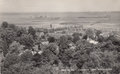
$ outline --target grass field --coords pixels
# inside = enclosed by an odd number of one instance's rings
[[[58,13],[52,12],[54,13],[1,13],[0,16],[0,23],[4,22],[2,21],[7,21],[7,22],[21,26],[27,27],[30,26],[47,28],[51,25],[49,24],[53,24],[53,27],[60,27],[62,26],[59,24],[64,23],[64,25],[62,25],[63,28],[66,25],[84,25],[86,27],[90,26],[96,28],[105,27],[109,27],[114,29],[115,27],[115,30],[117,26],[117,29],[120,25],[120,12],[70,12],[62,13]],[[106,24],[101,24],[103,23],[108,23]],[[110,25],[112,24],[113,26]]]

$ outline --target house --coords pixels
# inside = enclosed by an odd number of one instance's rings
[[[87,39],[88,42],[96,45],[97,43],[98,45],[98,41],[96,41],[90,38]]]
[[[108,38],[110,35],[110,33],[108,32],[104,32],[99,35],[105,37],[103,38]]]
[[[49,43],[49,41],[44,41],[42,42],[41,43],[41,44],[46,45],[50,44]]]
[[[69,42],[69,49],[71,50],[75,50],[76,48],[75,44],[71,42],[70,44]]]

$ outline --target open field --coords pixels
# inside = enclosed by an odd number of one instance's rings
[[[47,28],[51,25],[49,24],[53,24],[54,29],[55,28],[60,27],[64,27],[66,25],[84,25],[84,27],[88,27],[90,26],[94,28],[101,28],[101,25],[103,28],[103,25],[106,29],[106,27],[115,29],[118,28],[119,28],[120,24],[120,12],[74,12],[58,13],[53,12],[49,13],[1,13],[0,16],[0,23],[4,22],[2,21],[7,21],[7,22],[21,26],[28,27],[28,26]],[[104,23],[106,24],[101,24]]]

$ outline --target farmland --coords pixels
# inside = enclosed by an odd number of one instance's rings
[[[55,12],[57,13],[53,12],[49,13],[45,12],[47,13],[1,13],[0,16],[0,20],[1,18],[0,22],[2,23],[2,21],[9,21],[7,22],[15,24],[17,25],[26,27],[30,26],[37,27],[43,27],[48,28],[50,24],[53,24],[55,28],[57,27],[63,27],[63,26],[68,25],[84,25],[86,28],[86,25],[92,25],[96,24],[94,25],[98,24],[100,27],[101,23],[113,24],[115,28],[119,26],[120,24],[119,25],[120,21],[119,22],[120,18],[120,12],[68,12],[64,13],[60,12],[62,13],[58,12],[59,13]],[[61,23],[63,25],[61,26]]]

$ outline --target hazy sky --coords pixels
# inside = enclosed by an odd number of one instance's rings
[[[120,0],[0,0],[0,12],[78,12],[93,11],[120,11]]]

